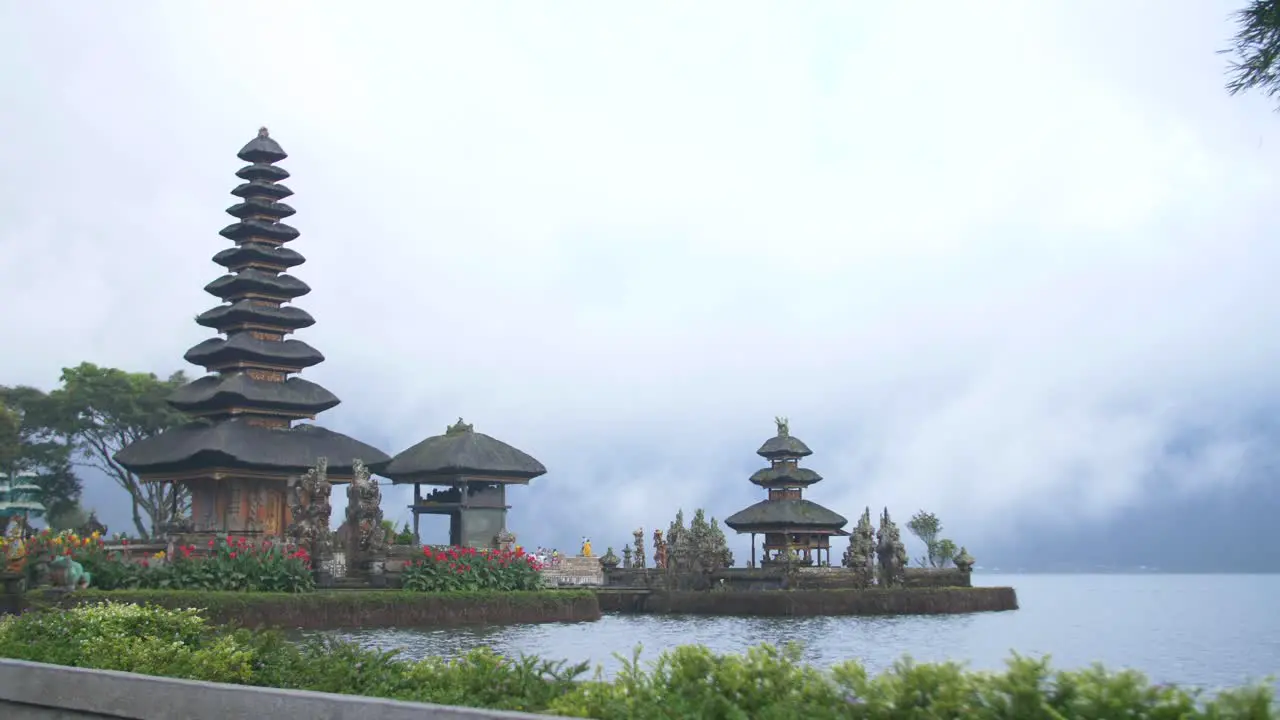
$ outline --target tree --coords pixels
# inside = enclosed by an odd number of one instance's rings
[[[63,369],[60,387],[49,394],[57,427],[73,448],[79,461],[102,472],[130,495],[133,522],[141,539],[149,539],[151,530],[173,519],[175,506],[179,517],[189,508],[189,493],[179,485],[164,483],[146,483],[115,461],[114,455],[125,446],[183,424],[188,418],[168,404],[167,397],[177,388],[189,382],[184,372],[179,371],[162,380],[152,373],[132,373],[113,368],[103,368],[90,363],[82,363],[76,367]],[[144,515],[150,520],[149,526],[143,519]]]
[[[75,475],[71,460],[71,447],[59,438],[50,397],[39,389],[26,386],[8,387],[0,386],[0,477],[13,484],[19,476],[29,477],[29,481],[41,488],[39,500],[46,508],[46,518],[78,506],[82,490],[82,481]]]
[[[72,530],[77,530],[84,527],[88,522],[89,514],[77,503],[62,509],[58,512],[48,514],[46,519],[49,528],[55,531]]]
[[[940,521],[935,514],[920,510],[905,525],[910,532],[924,543],[926,550],[926,557],[916,560],[923,567],[937,567],[935,557],[937,540],[942,528]]]
[[[19,413],[8,407],[6,403],[0,401],[0,473],[7,475],[20,455],[21,450],[20,429],[21,421]]]
[[[942,530],[942,524],[935,514],[920,510],[906,524],[907,529],[925,544],[926,556],[916,560],[921,567],[944,568],[953,562],[958,553],[958,548],[952,540],[945,538],[938,538]]]
[[[955,543],[949,539],[944,538],[937,541],[934,551],[937,567],[946,567],[953,562],[958,553],[958,549]]]
[[[1231,95],[1257,89],[1271,99],[1280,94],[1280,0],[1252,0],[1248,6],[1234,13],[1237,29],[1231,48],[1221,51],[1235,56],[1230,65],[1227,89]]]

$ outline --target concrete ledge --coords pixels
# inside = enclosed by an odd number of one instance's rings
[[[356,696],[213,683],[156,677],[111,671],[67,667],[0,658],[0,718],[7,720],[81,720],[110,718],[120,720],[290,720],[294,718],[310,720],[532,720],[551,716],[403,702]]]

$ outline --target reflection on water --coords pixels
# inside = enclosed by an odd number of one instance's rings
[[[1018,588],[1021,611],[953,616],[762,618],[638,615],[610,615],[598,622],[423,630],[361,630],[338,633],[365,645],[385,649],[400,648],[407,657],[453,656],[484,645],[508,656],[532,654],[575,662],[588,661],[612,674],[637,645],[644,646],[642,657],[650,659],[663,649],[683,644],[701,644],[721,652],[740,652],[751,645],[801,643],[807,661],[821,667],[856,658],[873,671],[884,670],[904,654],[923,661],[957,660],[981,669],[999,669],[1012,650],[1031,655],[1051,654],[1057,667],[1082,667],[1099,660],[1109,666],[1137,668],[1159,681],[1221,687],[1280,673],[1280,618],[1272,609],[1273,598],[1280,595],[1280,576],[1194,576],[1180,575],[1104,576],[1044,576],[982,577],[983,585],[1011,584]]]

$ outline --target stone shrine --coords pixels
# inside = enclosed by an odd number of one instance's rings
[[[421,543],[420,518],[422,514],[446,515],[450,518],[449,545],[498,550],[507,535],[506,518],[510,506],[505,502],[507,485],[524,485],[547,472],[543,464],[524,452],[485,434],[477,432],[460,418],[458,422],[447,428],[445,434],[428,438],[395,456],[380,474],[391,479],[396,484],[414,484],[414,497],[410,509],[413,514],[413,530],[416,542]],[[424,496],[421,490],[422,484],[440,487]]]
[[[813,454],[806,444],[789,434],[789,424],[785,418],[776,418],[777,434],[765,442],[756,453],[770,462],[770,466],[754,473],[750,478],[751,482],[767,490],[767,498],[732,515],[724,521],[727,526],[741,534],[750,533],[752,537],[752,567],[756,562],[756,534],[764,534],[762,568],[777,563],[830,564],[830,537],[850,535],[843,528],[848,522],[843,516],[803,497],[803,489],[823,480],[814,470],[798,467],[799,460]]]

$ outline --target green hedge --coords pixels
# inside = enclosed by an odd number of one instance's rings
[[[407,700],[607,719],[820,720],[840,718],[1006,720],[1144,718],[1260,719],[1277,717],[1270,689],[1262,685],[1222,692],[1209,700],[1173,686],[1153,685],[1135,672],[1108,673],[1102,669],[1051,672],[1046,661],[1014,656],[1003,673],[970,672],[955,664],[916,664],[905,660],[875,678],[853,661],[824,672],[801,664],[798,649],[753,648],[741,656],[721,656],[694,645],[667,652],[646,669],[634,657],[612,681],[587,676],[588,666],[526,658],[508,661],[487,650],[477,650],[460,659],[412,661],[331,639],[292,644],[276,633],[221,629],[196,611],[102,602],[60,612],[36,612],[0,620],[0,657],[192,679],[375,696]]]
[[[69,607],[106,601],[154,605],[170,609],[199,608],[214,623],[262,627],[333,629],[347,627],[420,627],[483,623],[494,624],[597,620],[601,614],[594,592],[584,590],[568,591],[466,591],[435,593],[394,590],[325,590],[306,593],[230,592],[206,592],[182,590],[90,590],[52,597],[43,593],[27,593],[26,606],[38,609],[54,605]]]

